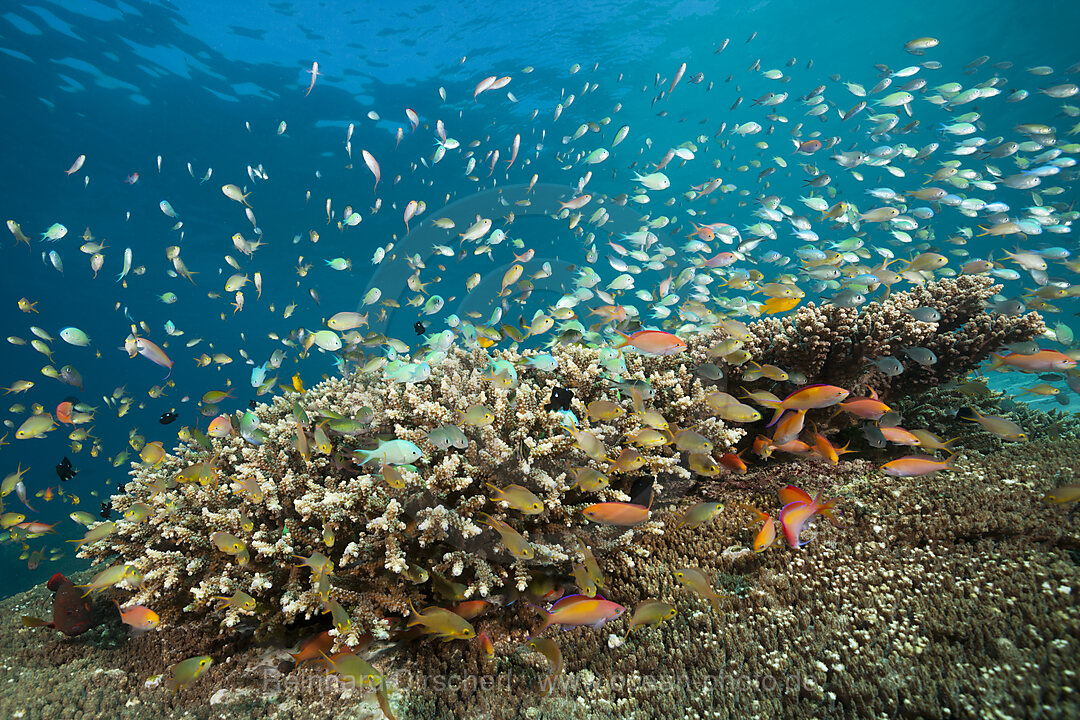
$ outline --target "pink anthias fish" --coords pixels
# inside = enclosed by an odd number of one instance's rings
[[[721,252],[711,258],[701,261],[701,267],[714,268],[726,267],[734,263],[738,260],[738,256],[734,253],[730,252]]]
[[[588,625],[596,629],[625,612],[625,607],[607,600],[600,596],[590,597],[583,595],[573,595],[560,599],[549,611],[535,605],[531,606],[544,616],[544,623],[534,636],[539,636],[552,625],[559,625],[565,628],[569,628]]]
[[[644,353],[655,355],[670,355],[684,351],[687,347],[686,342],[671,333],[657,330],[641,330],[630,336],[620,332],[618,334],[623,338],[623,342],[615,346],[616,349],[624,347],[631,346]]]
[[[849,398],[846,402],[838,403],[841,410],[862,419],[876,421],[887,413],[892,412],[892,408],[881,401],[878,397],[876,392],[871,389],[870,396]]]
[[[133,337],[129,337],[125,344],[124,349],[128,352],[130,357],[134,357],[137,354],[141,355],[158,365],[165,368],[169,371],[165,378],[166,380],[171,374],[173,362],[159,346],[145,338]]]
[[[947,469],[953,469],[958,454],[954,454],[942,462],[931,456],[916,455],[903,457],[885,464],[879,468],[889,475],[896,477],[914,477],[932,474]]]
[[[1032,354],[1011,353],[1007,355],[991,353],[992,361],[988,369],[993,370],[1006,366],[1026,373],[1047,372],[1064,372],[1077,367],[1077,362],[1067,355],[1061,352],[1052,350],[1041,350]]]
[[[780,514],[780,519],[783,535],[791,547],[798,547],[807,541],[800,542],[799,536],[806,525],[815,515],[821,515],[829,519],[834,526],[840,528],[844,527],[833,514],[837,498],[822,501],[821,492],[814,498],[804,491],[789,484],[779,491],[780,499],[784,506]]]

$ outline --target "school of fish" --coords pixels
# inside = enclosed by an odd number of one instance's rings
[[[47,543],[57,524],[56,505],[69,503],[80,549],[153,516],[154,507],[138,501],[113,520],[105,487],[101,513],[86,512],[64,483],[93,467],[157,466],[167,459],[173,440],[147,440],[184,414],[179,440],[205,450],[205,460],[185,467],[173,483],[220,483],[211,448],[236,434],[255,447],[267,439],[255,409],[230,411],[227,403],[281,394],[291,399],[296,451],[303,457],[339,451],[341,439],[368,433],[372,409],[349,416],[306,411],[304,377],[356,373],[386,384],[424,384],[452,347],[494,353],[483,380],[511,391],[531,373],[560,373],[552,348],[576,344],[600,349],[606,378],[622,391],[621,401],[596,400],[572,413],[570,393],[550,400],[575,448],[574,490],[600,494],[616,474],[636,472],[646,460],[631,446],[614,453],[588,427],[633,412],[642,425],[630,442],[638,448],[669,448],[695,476],[714,477],[777,461],[837,463],[842,454],[873,450],[859,438],[839,448],[826,420],[808,424],[807,413],[828,409],[876,428],[885,443],[920,450],[882,463],[880,472],[904,478],[948,471],[960,457],[926,429],[900,427],[901,418],[883,400],[758,361],[742,348],[749,322],[815,301],[855,309],[911,286],[960,275],[989,275],[1003,286],[986,313],[1057,313],[1080,293],[1071,246],[1080,133],[1079,68],[1021,67],[982,56],[959,68],[932,59],[938,41],[927,36],[904,45],[911,63],[804,87],[814,62],[733,59],[724,38],[711,58],[693,58],[644,80],[573,65],[557,102],[524,113],[532,68],[479,72],[474,88],[444,87],[412,108],[379,108],[342,127],[342,142],[329,156],[349,173],[349,190],[316,183],[293,201],[310,225],[294,235],[296,281],[273,286],[263,252],[289,231],[261,226],[257,219],[273,181],[262,163],[227,172],[216,199],[228,202],[220,265],[187,265],[185,215],[164,198],[154,207],[169,223],[167,244],[113,246],[93,235],[89,216],[80,242],[58,221],[11,217],[9,258],[26,246],[62,279],[85,262],[104,293],[113,292],[125,331],[106,338],[83,331],[77,306],[68,316],[45,318],[29,288],[16,309],[25,315],[26,334],[8,337],[11,353],[36,352],[44,358],[40,378],[9,378],[3,391],[14,398],[0,447],[66,434],[68,455],[57,467],[58,483],[16,458],[0,489],[1,541],[19,544],[30,569],[65,552]],[[648,378],[626,377],[625,353],[678,358],[690,338],[719,330],[724,334],[694,371],[703,383],[772,381],[771,390],[708,394],[711,416],[748,431],[743,447],[720,447],[694,427],[675,427],[648,401]],[[549,626],[601,628],[627,609],[605,596],[602,566],[583,543],[568,570],[578,592],[564,595],[554,582],[521,595],[541,622],[526,644],[549,665],[546,692],[563,666],[558,643],[542,635]],[[1058,321],[1038,342],[997,349],[985,372],[1017,372],[1040,377],[1020,394],[1066,401],[1080,389],[1079,353],[1069,324]],[[218,306],[200,333],[264,306],[278,325],[246,324],[240,340],[263,332],[277,346],[269,356],[192,336],[150,310],[126,303],[121,292],[138,283],[169,307],[191,292],[206,293]],[[778,509],[737,506],[755,528],[744,541],[755,552],[806,544],[804,530],[820,516],[842,529],[838,501],[788,485],[778,491]],[[440,584],[456,605],[409,608],[405,630],[475,643],[490,657],[493,641],[470,623],[494,603],[461,596],[453,580],[410,564],[410,582]],[[546,512],[539,488],[487,484],[491,509],[476,522],[518,563],[536,552],[517,520]],[[429,455],[410,440],[381,437],[351,456],[397,492],[407,493],[407,471]],[[362,685],[380,686],[380,672],[353,650],[316,638],[298,654]],[[425,435],[440,454],[468,448],[471,430],[492,425],[493,410],[478,402]],[[657,517],[650,495],[644,502],[600,501],[583,508],[582,517],[597,527],[634,528]],[[163,375],[148,389],[78,370],[88,362],[83,352],[112,361],[153,362]],[[318,552],[302,559],[340,638],[351,630],[351,613],[329,594],[332,561]],[[324,310],[318,285],[340,290],[339,275],[363,284],[364,276],[400,278],[395,286],[370,285],[351,305]],[[108,448],[93,426],[119,422],[133,410],[160,416],[159,427],[126,429],[127,446]],[[96,573],[83,595],[143,584],[139,569],[123,562]],[[676,580],[722,614],[724,596],[702,569],[672,568]],[[643,600],[630,614],[626,634],[675,616],[671,598]],[[547,250],[518,233],[518,217],[540,214],[569,250]],[[158,155],[154,167],[122,180],[132,186],[179,163],[196,186],[209,182],[215,170]],[[872,361],[888,377],[938,360],[926,347]],[[963,419],[1007,442],[1027,439],[1011,419],[971,411]],[[680,527],[699,527],[724,510],[723,498],[708,498],[667,519]],[[209,541],[240,567],[250,561],[249,540],[221,529]],[[191,657],[173,668],[169,686],[179,691],[211,667],[212,656]],[[117,605],[124,622],[141,633],[159,628],[159,614],[144,605]],[[57,178],[89,188],[95,153],[88,147]],[[434,209],[486,191],[490,211],[466,217]],[[316,97],[335,70],[313,62],[297,102]],[[220,599],[219,610],[258,613],[257,598],[241,592]],[[247,132],[288,137],[299,125],[251,120]],[[260,484],[240,477],[227,480],[245,502],[262,502]],[[650,134],[618,120],[651,108]],[[913,321],[936,324],[940,311],[926,306],[911,312]],[[1076,503],[1076,486],[1064,486],[1045,500]],[[416,336],[395,337],[390,326],[406,317]],[[695,108],[717,108],[689,123],[679,99]],[[524,352],[521,364],[496,358],[500,348]],[[187,385],[191,372],[204,369],[207,385]],[[394,144],[376,135],[392,117]],[[612,86],[623,100],[599,107]],[[321,540],[332,548],[334,527],[325,525]],[[483,113],[502,116],[497,123],[474,122]],[[779,193],[798,182],[802,195]],[[445,183],[447,165],[459,181]]]

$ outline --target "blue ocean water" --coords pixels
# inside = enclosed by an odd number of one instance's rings
[[[859,2],[591,2],[454,3],[110,2],[44,1],[6,5],[0,13],[1,182],[0,211],[31,237],[30,249],[4,236],[0,299],[2,335],[31,340],[31,324],[55,336],[67,325],[83,329],[93,341],[88,349],[53,341],[51,361],[25,345],[3,344],[1,385],[33,379],[29,393],[6,396],[7,405],[40,403],[48,412],[68,397],[98,408],[91,432],[101,441],[99,457],[72,449],[67,427],[39,440],[14,440],[14,430],[27,415],[4,409],[9,435],[0,455],[3,474],[25,467],[33,519],[59,525],[44,547],[63,547],[83,530],[67,517],[76,508],[93,512],[126,477],[130,435],[174,444],[179,427],[200,422],[197,401],[205,391],[236,388],[221,410],[242,409],[254,396],[242,350],[259,365],[295,327],[318,329],[332,312],[355,309],[371,286],[401,303],[378,328],[408,338],[417,319],[438,327],[451,311],[492,312],[503,273],[514,261],[509,247],[461,261],[432,254],[430,224],[407,237],[402,217],[409,200],[424,200],[428,210],[414,224],[456,212],[460,231],[474,213],[508,214],[494,190],[537,182],[537,208],[520,211],[512,233],[557,271],[537,288],[531,309],[555,301],[573,282],[567,267],[588,261],[580,239],[547,216],[587,172],[563,144],[584,123],[610,118],[603,131],[607,146],[616,127],[631,126],[610,160],[593,168],[590,191],[614,196],[632,190],[632,175],[684,142],[702,146],[698,161],[667,170],[684,187],[718,176],[749,192],[718,195],[707,216],[743,227],[756,221],[745,204],[764,190],[754,164],[783,156],[792,167],[769,177],[767,189],[794,206],[805,191],[788,136],[794,124],[840,137],[839,150],[867,137],[832,113],[827,125],[803,115],[795,100],[821,84],[841,112],[858,100],[831,76],[872,87],[879,79],[878,63],[896,70],[930,58],[940,63],[930,84],[984,80],[996,72],[1033,95],[1021,104],[994,103],[979,134],[990,139],[1023,122],[1076,123],[1036,89],[1077,79],[1064,73],[1080,59],[1070,36],[1080,16],[1076,3],[919,2],[887,7]],[[376,249],[392,241],[399,255],[418,254],[442,281],[445,310],[428,318],[407,305],[409,267],[370,262]],[[18,591],[80,565],[66,548],[61,559],[28,570],[20,542],[0,543],[6,593]],[[146,394],[163,383],[164,369],[122,351],[124,339],[139,322],[176,362],[162,398]],[[238,232],[253,240],[255,229],[220,188],[226,182],[247,188],[264,244],[250,260],[236,251],[229,237]],[[879,141],[920,146],[943,139],[936,123],[950,121],[947,111],[919,105],[917,131]],[[283,384],[296,372],[309,384],[336,370],[331,355],[316,353],[300,361],[292,351],[278,375]],[[243,311],[233,313],[225,254],[262,279],[261,298],[247,285]],[[436,120],[465,148],[476,141],[477,167],[469,179],[461,150],[433,165]],[[771,121],[751,101],[772,92],[790,92],[785,122]],[[85,229],[106,246],[104,266],[95,279],[79,239]],[[45,364],[75,366],[85,380],[81,390],[41,375]],[[977,239],[966,247],[973,257],[1016,247],[1015,239]],[[598,234],[599,246],[638,224],[614,206],[612,225]],[[923,58],[904,53],[905,41],[933,35],[941,44]],[[169,246],[177,246],[195,281],[170,276]],[[753,120],[773,126],[772,135],[731,136],[732,126]],[[512,77],[505,89],[472,97],[477,83],[489,75]],[[361,147],[380,160],[382,176],[377,192],[359,154]],[[106,401],[119,387],[136,402],[122,418]],[[66,454],[80,473],[62,484],[52,468]],[[53,222],[67,226],[69,235],[54,244],[37,240]],[[855,196],[871,185],[834,172],[837,185]],[[684,61],[687,74],[670,96],[655,100]],[[1072,235],[1044,236],[1031,243],[1073,248]],[[472,272],[484,273],[483,285],[466,298],[462,282]],[[346,205],[363,215],[360,225],[338,229]],[[131,248],[134,272],[118,284],[124,249]],[[789,255],[799,243],[783,233],[771,247]],[[506,161],[515,134],[521,137],[520,159],[508,171]],[[231,363],[198,366],[202,354],[228,354]],[[350,258],[352,270],[333,271],[324,260]],[[1075,303],[1065,299],[1059,321],[1072,324]],[[939,239],[953,232],[957,217],[942,217]],[[761,75],[772,67],[791,79],[782,85]],[[164,427],[157,418],[175,407],[180,421]],[[503,154],[489,177],[487,153],[495,147]],[[48,487],[61,488],[69,497],[35,498]],[[35,314],[16,309],[23,296],[37,303]],[[413,133],[404,109],[414,109],[422,126]],[[86,165],[69,177],[63,172],[84,153]],[[351,160],[344,149],[349,124],[354,124]],[[307,96],[312,61],[322,72]],[[60,253],[62,274],[41,253]],[[1054,69],[1044,77],[1025,72],[1036,65]],[[169,320],[183,333],[170,338],[163,329]],[[158,209],[164,199],[176,210],[176,219]],[[1075,190],[1068,190],[1054,202],[1075,202]],[[25,512],[12,494],[6,510]],[[267,179],[253,180],[248,168],[262,169]],[[635,208],[660,217],[669,208]],[[172,305],[158,299],[169,291],[179,298]]]

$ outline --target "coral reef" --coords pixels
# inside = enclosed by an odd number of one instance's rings
[[[815,382],[837,385],[863,395],[873,388],[884,401],[899,395],[915,393],[962,377],[1005,344],[1031,340],[1046,331],[1039,313],[1012,316],[987,313],[987,300],[1001,289],[987,276],[966,275],[930,282],[858,308],[810,303],[780,318],[764,318],[752,324],[744,346],[757,362],[775,365],[789,372],[798,371]],[[892,356],[904,365],[903,373],[890,377],[869,363],[873,359]],[[904,354],[907,348],[923,348],[934,353],[937,362],[924,366]],[[908,313],[917,308],[932,308],[941,315],[936,322],[921,322]]]
[[[390,697],[398,718],[622,718],[977,717],[991,714],[1069,718],[1080,712],[1072,687],[1077,665],[1080,514],[1041,501],[1042,493],[1080,472],[1080,445],[1064,440],[1042,448],[1028,442],[964,462],[955,473],[906,480],[882,476],[860,461],[829,467],[812,461],[753,471],[744,479],[756,489],[723,489],[727,508],[708,525],[692,529],[667,526],[664,534],[640,537],[645,554],[609,567],[609,593],[631,606],[640,599],[661,597],[676,605],[677,615],[656,628],[637,628],[627,639],[625,618],[599,631],[581,628],[558,634],[567,669],[555,692],[545,696],[539,686],[547,671],[539,655],[523,651],[524,629],[494,636],[497,656],[489,662],[473,643],[435,643],[420,653],[385,655],[375,661],[395,688]],[[208,617],[190,614],[165,630],[126,639],[115,620],[74,640],[6,623],[0,629],[0,647],[11,685],[0,698],[2,716],[157,718],[236,716],[278,719],[379,717],[370,695],[323,680],[317,665],[306,665],[282,676],[277,666],[284,653],[221,641]],[[751,533],[737,503],[775,510],[775,488],[790,481],[840,497],[845,529],[814,527],[815,540],[796,553],[786,550],[755,554],[745,550]],[[198,684],[182,691],[175,701],[152,679],[167,663],[205,647],[212,637],[218,661]],[[688,563],[703,568],[728,594],[721,615],[676,582],[672,569]],[[45,611],[49,592],[40,588],[0,603],[7,616]],[[670,521],[685,503],[656,506],[658,517]],[[500,624],[492,619],[477,626],[491,630]]]
[[[943,477],[883,478],[866,459],[831,464],[808,459],[730,474],[717,463],[761,421],[722,421],[714,391],[750,367],[732,362],[725,377],[701,371],[737,326],[729,324],[687,338],[684,353],[654,356],[575,344],[553,344],[549,356],[506,350],[463,349],[434,337],[410,361],[363,362],[361,369],[211,424],[211,438],[196,432],[171,454],[132,466],[131,481],[111,501],[123,518],[91,528],[81,553],[101,566],[130,566],[110,593],[118,599],[150,605],[162,616],[162,631],[120,643],[114,626],[88,632],[85,644],[130,646],[123,678],[213,649],[215,663],[185,697],[213,686],[218,703],[255,717],[336,716],[363,692],[305,685],[312,665],[293,667],[280,652],[251,644],[253,639],[277,643],[331,623],[335,646],[376,647],[372,660],[392,688],[392,703],[404,717],[668,717],[674,707],[685,717],[806,717],[828,712],[848,718],[887,713],[937,717],[971,715],[994,699],[1019,713],[1045,706],[1076,709],[1062,695],[1076,650],[1060,639],[1077,635],[1080,618],[1068,596],[1075,584],[1076,517],[1037,499],[1080,467],[1076,444],[1062,441],[1052,474],[1030,444],[1012,445]],[[861,393],[874,389],[932,427],[949,424],[944,397],[990,409],[998,397],[957,380],[1003,343],[1029,340],[1044,329],[1039,315],[998,316],[982,309],[997,287],[984,277],[933,282],[856,311],[808,305],[788,318],[758,320],[743,334],[740,352],[756,361]],[[628,608],[647,598],[674,603],[676,617],[623,638],[625,621],[560,634],[566,684],[547,696],[536,691],[549,662],[522,647],[537,619],[527,606],[572,590],[592,550],[606,578],[602,594]],[[788,484],[838,497],[847,528],[816,523],[806,534],[807,547],[752,553],[744,503],[777,517],[777,490]],[[401,622],[413,610],[479,598],[491,602],[468,628],[494,641],[494,660],[475,642],[432,643],[424,653],[392,653],[417,636]],[[905,363],[905,372],[889,378],[866,361],[910,346],[932,350],[936,364]],[[679,584],[676,568],[697,568],[723,594],[719,612]],[[727,509],[701,527],[680,526],[681,512],[699,500],[720,501]],[[136,683],[129,690],[157,716],[166,716],[157,688]],[[1043,679],[1046,689],[1008,695],[1004,675]],[[637,521],[612,519],[593,505],[631,502]],[[18,652],[38,663],[49,654],[19,635]],[[920,323],[907,310],[936,307],[940,321]],[[1035,412],[1025,422],[1041,429],[1059,422]],[[827,407],[814,418],[823,433],[832,428]],[[1047,611],[1036,622],[1027,609],[1038,601]],[[486,691],[464,677],[500,683]],[[1000,440],[968,446],[996,451]]]
[[[1080,618],[1074,599],[1080,580],[1076,559],[1080,515],[1041,502],[1040,496],[1064,475],[1080,473],[1080,446],[1065,442],[1048,449],[1061,459],[1052,459],[1029,443],[965,464],[954,474],[901,480],[871,473],[864,462],[842,463],[834,469],[807,462],[751,472],[745,480],[758,487],[793,482],[843,497],[844,531],[822,525],[816,539],[801,552],[749,553],[746,517],[735,510],[739,502],[775,508],[775,492],[724,489],[727,509],[710,525],[695,529],[669,528],[663,536],[646,537],[649,558],[613,573],[611,590],[632,603],[647,597],[665,597],[677,606],[676,618],[623,640],[623,624],[600,634],[578,629],[561,635],[568,676],[561,692],[546,700],[536,691],[544,670],[529,657],[509,653],[498,661],[498,673],[516,672],[518,695],[443,691],[416,696],[409,710],[418,717],[447,718],[468,711],[478,716],[554,718],[751,717],[973,717],[996,711],[1008,716],[1072,717],[1080,710],[1069,680],[1079,668],[1074,651]],[[672,569],[687,564],[702,566],[730,595],[722,617],[675,581]],[[424,657],[423,673],[482,672],[483,666],[472,654],[456,652]]]
[[[954,448],[987,452],[998,450],[1013,443],[998,438],[973,423],[956,418],[957,409],[968,408],[984,415],[1001,416],[1018,423],[1032,442],[1068,439],[1080,439],[1080,416],[1057,409],[1043,410],[1034,408],[1003,393],[989,390],[985,382],[971,380],[944,384],[914,395],[904,396],[893,404],[903,418],[903,424],[908,427],[925,428],[946,439],[955,439]]]
[[[109,536],[82,549],[85,557],[132,564],[143,576],[130,601],[158,606],[178,604],[191,612],[214,611],[215,600],[243,591],[260,603],[255,609],[229,605],[224,612],[226,625],[235,625],[249,615],[263,630],[323,612],[331,598],[346,608],[352,619],[344,641],[354,645],[365,632],[385,639],[392,628],[387,616],[408,614],[409,607],[525,591],[531,576],[543,571],[569,584],[572,561],[582,559],[577,542],[582,538],[601,558],[640,553],[639,534],[660,531],[660,524],[650,521],[637,528],[601,528],[585,519],[581,511],[594,502],[631,500],[635,481],[645,482],[640,504],[647,504],[653,477],[690,478],[683,453],[669,445],[640,446],[625,467],[612,469],[627,436],[644,427],[627,392],[604,380],[605,366],[597,356],[608,352],[624,379],[644,380],[647,407],[659,407],[671,426],[692,427],[716,449],[731,448],[743,432],[711,418],[703,387],[692,374],[663,359],[570,345],[557,347],[558,375],[522,368],[518,383],[492,372],[523,359],[518,353],[451,350],[423,383],[388,383],[377,375],[359,372],[326,381],[302,395],[291,392],[254,411],[265,439],[258,446],[237,435],[188,442],[157,465],[135,464],[125,494],[113,497],[114,507],[126,516]],[[427,456],[400,468],[393,488],[376,463],[357,468],[353,452],[389,436],[421,447]],[[554,387],[573,390],[578,434],[590,433],[601,449],[590,458],[576,446],[565,416],[544,407]],[[520,485],[539,497],[544,509],[535,515],[500,507],[489,486]],[[482,523],[485,513],[504,521],[528,538],[532,557],[514,557]],[[427,437],[432,430],[464,421],[468,447],[436,448]],[[572,466],[607,472],[611,485],[588,492],[573,488]],[[589,419],[589,403],[607,400],[609,419]],[[470,425],[466,412],[479,403],[490,416]],[[130,509],[141,502],[152,510],[145,520],[134,519]],[[214,533],[227,533],[239,546],[223,550]],[[347,433],[333,431],[336,418],[352,422]]]

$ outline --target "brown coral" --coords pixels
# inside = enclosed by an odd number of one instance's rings
[[[988,276],[965,275],[931,282],[856,309],[810,303],[781,318],[766,318],[751,324],[745,347],[757,362],[776,365],[790,372],[799,371],[813,382],[832,384],[863,393],[873,389],[884,399],[914,393],[962,376],[979,365],[992,352],[1006,344],[1031,340],[1045,331],[1045,325],[1037,313],[1015,316],[990,314],[985,309],[988,299],[1000,289]],[[895,357],[904,364],[904,373],[890,378],[868,363],[885,355]],[[913,347],[927,348],[937,356],[936,364],[922,365],[905,356],[902,350]],[[919,306],[936,309],[942,317],[936,322],[920,322],[908,313]]]

